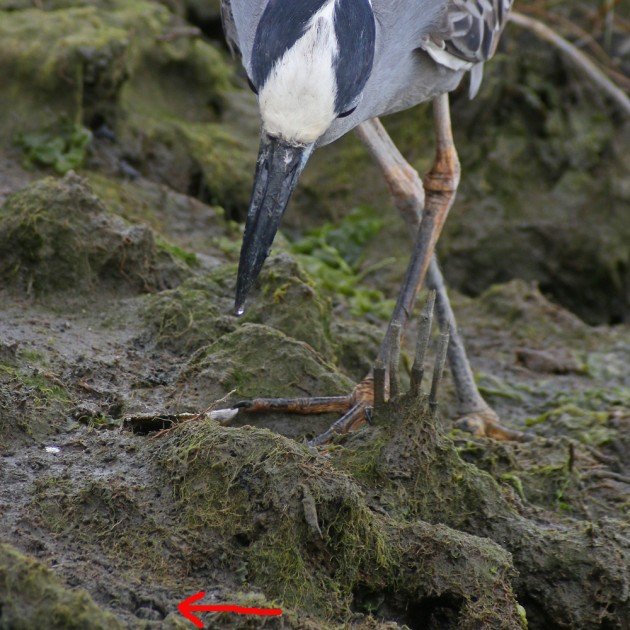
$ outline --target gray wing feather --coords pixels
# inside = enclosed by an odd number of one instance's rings
[[[440,26],[426,38],[423,47],[436,62],[452,69],[465,68],[470,69],[470,80],[469,95],[472,99],[477,94],[483,75],[483,64],[493,56],[506,23],[509,12],[513,4],[513,0],[448,0],[445,8]]]
[[[221,0],[221,16],[226,39],[232,52],[240,58],[246,71],[249,73],[251,62],[251,55],[257,24],[268,0]]]
[[[445,48],[449,53],[464,60],[474,63],[479,63],[489,60],[494,54],[503,30],[507,22],[507,16],[512,7],[513,0],[451,0],[446,9]]]

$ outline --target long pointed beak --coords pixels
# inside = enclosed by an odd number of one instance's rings
[[[235,309],[237,314],[242,314],[247,296],[260,272],[269,252],[292,193],[300,175],[315,146],[293,146],[277,138],[270,137],[264,131],[262,135],[252,194],[242,244],[237,279]]]

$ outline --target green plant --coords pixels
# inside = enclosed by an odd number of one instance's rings
[[[291,244],[291,250],[310,275],[317,281],[321,288],[337,297],[346,296],[352,313],[359,316],[368,312],[385,319],[390,316],[394,305],[393,301],[386,298],[380,290],[368,288],[362,284],[363,279],[377,268],[373,266],[364,268],[366,246],[380,233],[383,223],[372,208],[363,206],[353,209],[339,224],[327,223],[310,231],[301,239]],[[389,264],[389,259],[379,263],[379,267]]]
[[[85,158],[87,149],[91,143],[92,135],[90,130],[79,124],[62,121],[59,125],[38,131],[19,134],[17,138],[17,144],[24,153],[26,166],[31,167],[35,165],[52,167],[58,173],[62,175],[81,166]]]

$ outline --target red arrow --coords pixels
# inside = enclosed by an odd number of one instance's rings
[[[282,610],[278,608],[263,608],[245,607],[231,604],[211,605],[195,605],[195,603],[205,597],[205,592],[201,591],[184,600],[178,604],[178,609],[181,615],[191,622],[198,628],[203,628],[204,624],[195,613],[203,612],[224,613],[233,613],[241,615],[268,616],[278,616],[282,615]]]

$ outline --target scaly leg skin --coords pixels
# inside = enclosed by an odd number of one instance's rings
[[[449,299],[444,280],[435,255],[431,261],[427,276],[426,285],[437,292],[437,314],[441,330],[450,329],[450,342],[448,350],[448,359],[458,398],[458,413],[460,418],[456,426],[480,436],[487,436],[500,440],[513,440],[520,441],[531,439],[528,434],[506,428],[500,424],[498,416],[482,397],[475,383],[473,374]],[[408,225],[411,234],[417,233],[425,201],[425,191],[417,172],[404,158],[395,145],[378,119],[374,119],[364,123],[357,128],[357,133],[383,171],[395,204]]]

